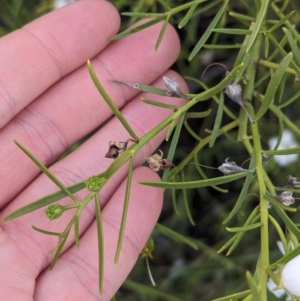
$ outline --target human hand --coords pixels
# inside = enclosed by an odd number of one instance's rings
[[[113,161],[104,157],[110,140],[123,141],[129,139],[128,134],[116,118],[109,119],[113,114],[97,91],[88,73],[85,61],[92,58],[93,66],[101,82],[118,107],[122,107],[122,113],[138,135],[142,136],[169,115],[171,111],[143,104],[136,90],[109,82],[110,78],[132,82],[141,81],[163,87],[162,74],[177,58],[179,51],[179,41],[174,29],[168,27],[159,49],[155,53],[154,46],[162,24],[151,27],[141,32],[112,43],[108,43],[108,38],[117,33],[120,23],[119,15],[110,3],[97,0],[83,0],[51,13],[0,39],[0,147],[0,192],[1,218],[22,206],[59,189],[16,147],[13,140],[19,141],[47,166],[67,186],[86,179],[105,170]],[[137,184],[137,179],[158,180],[158,175],[149,168],[139,167],[145,159],[142,151],[135,158],[131,195],[123,245],[118,265],[114,266],[114,260],[126,186],[127,166],[123,166],[102,189],[100,195],[104,232],[105,266],[104,293],[100,296],[98,290],[98,252],[94,203],[90,203],[80,217],[81,247],[79,251],[74,244],[74,237],[70,235],[65,248],[55,267],[51,272],[48,268],[52,258],[47,254],[57,242],[56,238],[33,231],[31,225],[51,231],[58,232],[65,228],[72,215],[71,209],[59,219],[51,222],[46,217],[43,209],[1,224],[0,241],[0,300],[110,300],[130,272],[153,229],[161,209],[163,197],[162,190]],[[74,143],[101,125],[98,131],[70,155],[55,163],[56,159]],[[147,155],[151,154],[163,139],[166,132],[161,132],[146,147]],[[174,77],[185,91],[185,85],[181,77],[168,70],[167,77]],[[77,199],[82,199],[87,192],[76,193]],[[157,96],[156,100],[165,102],[171,99]],[[182,100],[172,98],[171,102],[180,105]],[[70,200],[62,200],[61,204],[69,204]]]

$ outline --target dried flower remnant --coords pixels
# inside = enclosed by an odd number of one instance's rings
[[[237,82],[233,81],[228,85],[227,85],[224,91],[225,94],[232,100],[241,106],[246,113],[251,123],[255,123],[254,122],[252,118],[246,109],[243,103],[242,98],[242,89],[240,85]],[[227,70],[226,75],[230,74],[229,73]]]
[[[140,89],[140,85],[137,83],[132,83],[123,81],[115,80],[109,80],[110,82],[115,83],[116,83],[128,86],[129,87],[131,87],[135,89]]]
[[[295,203],[295,200],[293,196],[292,198],[292,194],[294,194],[290,191],[286,191],[282,192],[280,195],[272,196],[272,197],[277,200],[283,204],[287,206],[289,206]]]
[[[167,88],[166,96],[173,96],[175,95],[181,98],[182,98],[189,100],[190,98],[188,96],[184,95],[180,88],[178,83],[177,82],[175,78],[171,79],[165,76],[163,76],[163,80]]]
[[[218,167],[218,169],[226,175],[242,172],[253,172],[253,170],[251,170],[245,169],[239,166],[234,162],[230,162],[227,160],[230,158],[225,159],[225,163]]]
[[[286,187],[300,188],[300,182],[296,180],[298,179],[295,177],[291,177],[293,176],[289,175],[285,186]]]
[[[174,165],[171,161],[163,158],[163,152],[160,150],[159,150],[161,154],[160,155],[156,153],[149,157],[145,156],[145,158],[148,163],[150,168],[155,171],[164,170],[168,168],[173,167]]]
[[[246,113],[251,123],[254,123],[254,121],[245,107],[242,100],[242,89],[240,85],[236,82],[234,80],[230,82],[225,89],[224,92],[229,98],[241,106],[242,108]],[[220,63],[213,63],[208,66],[205,69],[202,74],[202,79],[207,69],[214,65],[219,65],[223,67],[226,71],[226,76],[230,73],[225,65]]]
[[[118,157],[119,154],[127,149],[127,144],[128,146],[129,141],[136,142],[136,141],[132,139],[128,139],[128,140],[124,142],[118,141],[109,141],[108,146],[109,144],[109,149],[105,156],[106,158],[110,158],[114,159]]]
[[[262,164],[265,165],[268,163],[270,156],[266,154],[263,153],[262,156]]]

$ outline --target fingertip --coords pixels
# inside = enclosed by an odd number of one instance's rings
[[[173,26],[168,25],[166,29],[158,49],[155,51],[155,46],[159,37],[160,32],[163,26],[163,22],[158,22],[160,23],[148,27],[142,30],[115,41],[109,45],[101,57],[101,64],[103,69],[110,69],[111,75],[118,74],[123,81],[141,81],[146,76],[146,81],[150,82],[157,78],[157,74],[162,74],[166,70],[177,60],[180,50],[180,41],[176,31]],[[147,22],[147,19],[143,19],[132,26],[131,29],[136,27],[141,24]],[[108,60],[117,62],[117,68],[112,64],[106,66]],[[137,75],[142,73],[142,77]],[[108,57],[106,53],[109,53]],[[134,62],[140,62],[137,64]],[[153,74],[149,74],[151,71]]]

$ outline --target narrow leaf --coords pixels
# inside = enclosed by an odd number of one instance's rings
[[[145,12],[147,13],[135,12],[124,12],[122,13],[121,14],[121,15],[126,16],[133,17],[150,18],[164,17],[164,14],[160,13],[149,13]]]
[[[204,43],[203,48],[208,49],[222,49],[220,50],[225,49],[239,49],[241,48],[241,44],[232,44],[228,45],[220,44],[215,45],[211,44],[205,44]]]
[[[76,215],[74,217],[74,229],[75,243],[77,248],[79,249],[80,247],[80,240],[79,225],[79,217],[80,216]]]
[[[130,126],[129,124],[120,111],[114,103],[101,84],[94,70],[90,61],[89,59],[87,63],[87,64],[90,75],[97,89],[110,108],[121,123],[135,141],[139,141],[138,137]]]
[[[269,40],[268,35],[265,35],[264,38],[265,46],[264,44],[265,48],[264,46],[265,50],[264,53],[266,59],[268,58],[269,50],[270,46],[269,48]]]
[[[95,196],[96,222],[97,222],[97,230],[98,250],[98,261],[99,281],[99,291],[101,295],[103,293],[104,275],[104,237],[102,219],[100,204],[99,196],[97,193]]]
[[[61,236],[62,233],[57,232],[53,232],[42,229],[37,227],[33,225],[32,226],[33,230],[34,230],[41,233],[48,235],[59,236]]]
[[[261,28],[265,17],[266,15],[269,3],[269,0],[263,0],[265,1],[261,1],[261,5],[258,16],[257,17],[252,33],[250,37],[248,45],[246,49],[246,53],[248,53],[256,39]]]
[[[216,32],[225,34],[242,35],[249,35],[253,32],[250,30],[234,28],[216,28],[211,30],[212,32]]]
[[[245,299],[250,295],[250,290],[246,290],[246,291],[241,292],[230,295],[216,299],[211,300],[214,301],[228,301],[237,300],[244,299],[242,300],[247,300],[249,299]]]
[[[229,256],[235,249],[246,233],[244,232],[238,232],[235,237],[235,239],[232,244],[227,253],[226,252],[226,256]],[[260,216],[261,215],[255,215],[254,217],[255,211],[255,210],[254,210],[251,215],[247,220],[245,224],[245,225],[247,224],[248,225],[253,222],[256,222]],[[254,208],[256,209],[258,207]]]
[[[293,250],[287,254],[271,265],[268,267],[271,269],[277,268],[279,264],[284,264],[288,262],[296,256],[300,254],[300,245]]]
[[[299,72],[300,60],[300,51],[291,33],[288,29],[284,28],[282,28],[282,29],[287,37],[294,57],[296,61],[298,69],[297,72]]]
[[[140,301],[146,295],[149,300],[149,298],[157,300],[172,301],[184,301],[183,299],[166,293],[159,290],[148,285],[144,285],[127,279],[123,284],[123,287],[130,291],[136,292],[134,293],[142,295]]]
[[[268,195],[264,195],[264,199],[265,199],[272,204],[272,205],[277,207],[283,210],[291,212],[296,212],[297,210],[296,208],[290,207],[283,204],[279,202],[279,201]]]
[[[109,41],[113,41],[130,35],[140,31],[149,27],[160,22],[161,21],[165,19],[165,16],[161,16],[163,17],[158,17],[140,25],[129,30],[127,30],[110,38]]]
[[[197,250],[199,249],[197,245],[193,240],[174,231],[158,223],[157,223],[155,227],[156,230],[165,235],[176,241],[179,241],[184,243],[188,245],[194,249]]]
[[[229,0],[225,0],[223,5],[222,6],[218,11],[218,12],[214,18],[211,22],[202,36],[192,51],[188,59],[190,62],[194,57],[199,51],[208,39],[212,33],[211,29],[212,30],[217,25],[227,6]]]
[[[6,221],[14,219],[21,216],[29,213],[46,206],[51,204],[67,196],[63,191],[59,191],[41,198],[36,201],[22,207],[18,209],[6,216],[3,220]],[[85,188],[86,186],[83,181],[72,186],[67,187],[67,188],[70,193],[74,193]]]
[[[170,146],[170,149],[168,153],[167,158],[168,160],[173,161],[174,156],[177,146],[183,123],[184,119],[185,119],[186,113],[185,113],[181,115],[175,130]],[[162,181],[166,181],[168,177],[170,170],[171,169],[166,169],[163,174]]]
[[[284,17],[277,21],[276,22],[269,30],[268,28],[268,32],[271,33],[276,29],[280,27],[288,20],[289,20],[294,13],[296,11],[291,11],[291,12],[284,16]]]
[[[278,215],[285,224],[288,229],[296,236],[299,241],[300,239],[300,231],[298,227],[295,224],[287,215],[284,211],[283,209],[282,209],[278,206],[273,206],[274,209]]]
[[[195,10],[198,5],[198,3],[194,3],[189,9],[185,16],[184,17],[178,25],[179,30],[180,29],[184,27],[188,22],[192,16]]]
[[[183,197],[184,207],[188,218],[191,225],[194,226],[195,224],[194,219],[193,221],[192,215],[190,211],[188,200],[187,193],[186,189],[183,189]],[[182,180],[185,181],[184,171],[182,170],[181,174],[182,176]]]
[[[280,240],[283,244],[283,246],[287,246],[287,243],[285,235],[281,227],[275,218],[269,214],[268,217],[271,222],[276,230],[279,236]]]
[[[219,103],[217,112],[215,120],[213,129],[211,134],[211,138],[209,144],[210,149],[214,145],[215,141],[219,134],[219,131],[222,119],[224,107],[224,95],[225,94],[221,93]]]
[[[170,137],[171,136],[176,125],[175,120],[172,120],[169,126],[166,136],[165,140],[168,141],[169,141]]]
[[[240,14],[235,12],[229,12],[229,15],[237,19],[239,19],[245,21],[254,22],[255,20],[256,19],[252,17],[244,14]]]
[[[226,230],[229,232],[237,233],[240,232],[244,232],[258,228],[262,226],[262,223],[260,222],[246,226],[240,227],[234,227],[232,228],[226,227]]]
[[[235,216],[242,206],[242,204],[243,204],[247,194],[248,194],[249,187],[251,183],[253,178],[253,174],[249,173],[247,176],[240,194],[239,197],[230,213],[227,218],[223,221],[223,224],[226,224]],[[254,155],[251,160],[249,168],[251,169],[255,167]]]
[[[260,295],[258,291],[258,285],[254,280],[252,277],[251,273],[248,270],[246,273],[246,278],[251,291],[252,299],[253,300],[260,300]]]
[[[145,103],[156,106],[168,109],[177,110],[178,108],[177,106],[164,103],[159,102],[152,100],[142,97],[141,96],[141,100]]]
[[[155,51],[157,51],[160,45],[164,34],[168,25],[171,15],[172,14],[168,14],[166,19],[165,20],[165,21],[159,34],[155,47]]]
[[[240,172],[242,173],[238,173],[230,175],[214,178],[201,180],[197,181],[183,182],[162,182],[142,181],[138,181],[139,184],[146,185],[156,187],[174,189],[180,189],[197,188],[210,186],[214,185],[218,185],[226,183],[237,180],[246,176],[247,176],[248,172]]]
[[[239,51],[235,61],[234,66],[238,66],[237,65],[242,63],[243,65],[243,66],[239,71],[236,76],[235,82],[239,82],[244,72],[248,65],[250,60],[252,57],[252,53],[254,48],[249,52],[247,54],[246,50],[250,40],[250,36],[248,35],[246,35],[242,44]],[[252,30],[253,30],[254,26],[255,23],[251,23],[249,29]]]
[[[255,121],[258,121],[266,112],[269,108],[272,103],[273,103],[275,94],[280,82],[282,77],[288,66],[292,58],[292,53],[289,53],[282,61],[273,75],[270,81],[265,94],[262,105],[260,107],[255,117]]]
[[[50,252],[51,255],[52,251],[56,250],[54,257],[50,265],[50,270],[53,269],[58,260],[64,246],[66,242],[69,232],[65,233],[64,234],[61,238],[57,246],[51,251]]]
[[[130,160],[128,174],[127,179],[127,183],[125,197],[122,215],[122,217],[119,234],[117,248],[115,256],[114,263],[117,264],[118,262],[122,246],[123,238],[124,238],[125,226],[127,217],[129,202],[130,198],[130,194],[132,179],[132,175],[134,164],[134,157],[131,157]]]
[[[138,83],[132,83],[118,80],[112,79],[114,80],[110,80],[111,82],[124,85],[140,91],[150,93],[159,95],[163,96],[167,96],[167,90],[151,86]]]
[[[59,180],[48,168],[41,162],[28,150],[18,142],[16,141],[14,141],[17,146],[37,165],[63,192],[68,196],[76,203],[80,202],[75,198],[75,197]]]
[[[236,246],[243,236],[244,233],[237,233],[223,246],[216,252],[218,253],[222,252],[231,245],[232,250],[234,249],[234,245]],[[259,206],[258,206],[256,207],[255,207],[248,218],[244,224],[244,226],[247,226],[253,223],[259,216]]]
[[[300,147],[296,147],[287,149],[279,150],[263,150],[263,154],[264,153],[268,155],[288,155],[300,153]]]
[[[172,203],[174,210],[174,211],[177,215],[179,213],[177,205],[176,196],[176,190],[171,190]]]

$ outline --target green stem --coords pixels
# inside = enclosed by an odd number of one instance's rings
[[[208,0],[195,0],[197,1],[192,1],[179,6],[175,7],[168,12],[168,14],[173,15],[178,13],[182,11],[183,10],[189,9],[192,5],[197,4],[199,4],[203,2],[205,2]]]
[[[271,69],[277,70],[279,66],[279,64],[264,60],[259,60],[258,63],[263,66],[267,67]],[[286,67],[286,73],[291,73],[289,74],[297,75],[297,72],[293,69],[288,67],[287,69]]]
[[[260,136],[257,122],[251,125],[253,136],[255,161],[256,163],[256,170],[259,189],[260,203],[260,217],[262,226],[261,227],[261,250],[260,273],[260,301],[267,301],[267,274],[264,269],[269,265],[269,246],[268,223],[268,204],[264,197],[266,193],[266,189],[263,175],[264,171],[262,164],[262,149],[260,140]]]

